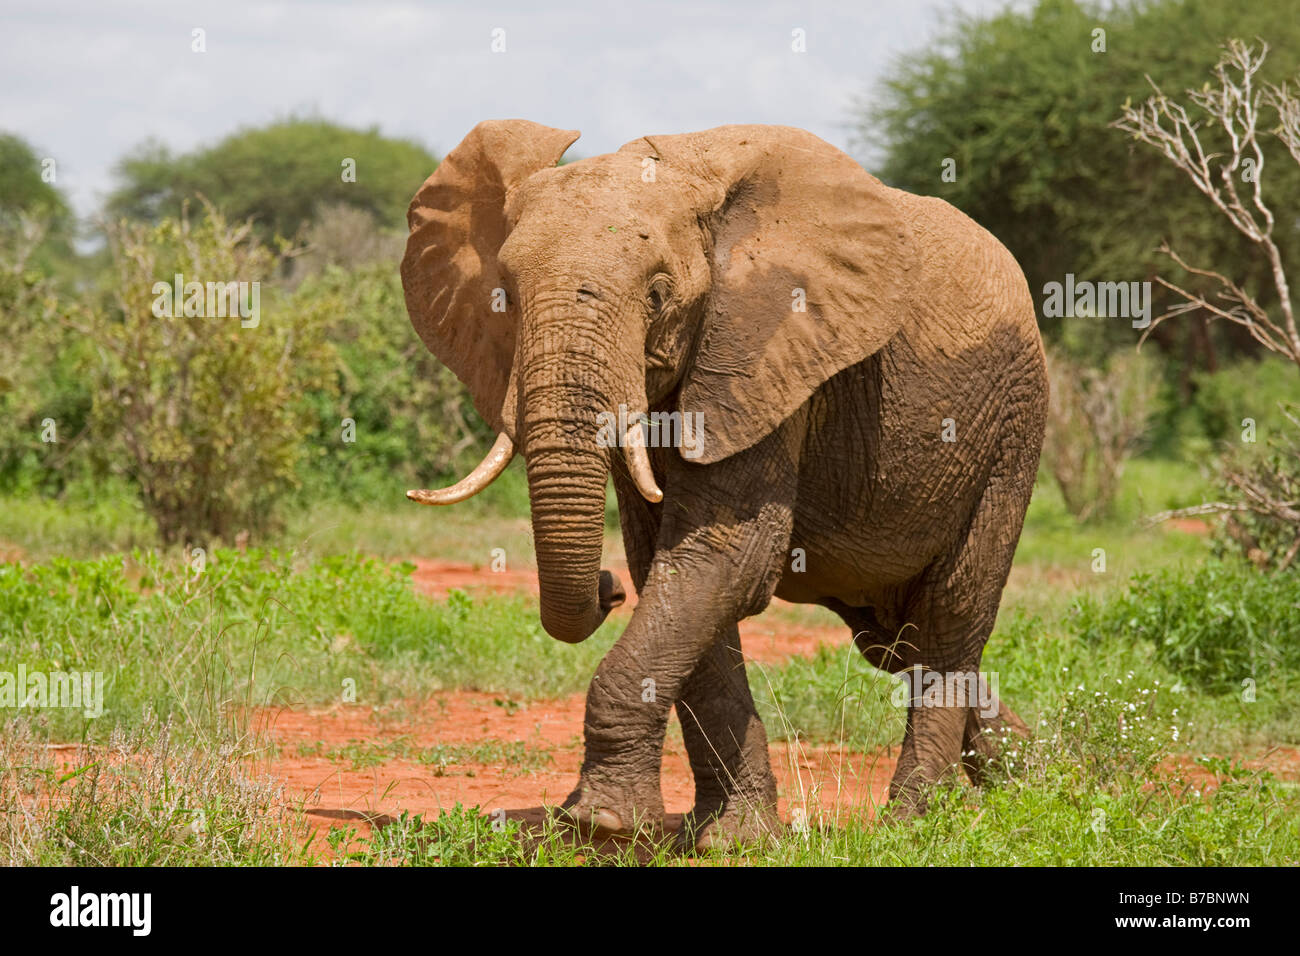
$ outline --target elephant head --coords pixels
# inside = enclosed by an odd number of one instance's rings
[[[414,197],[408,215],[410,234],[401,270],[410,319],[426,345],[467,385],[479,414],[500,433],[491,454],[469,477],[447,490],[410,492],[414,500],[438,505],[462,499],[487,486],[518,451],[526,457],[544,628],[559,640],[583,641],[604,618],[617,586],[600,567],[606,480],[620,453],[637,488],[652,503],[663,497],[636,424],[622,443],[601,440],[601,415],[626,406],[629,422],[651,409],[673,408],[701,424],[687,467],[705,467],[758,443],[829,378],[881,348],[902,322],[911,254],[908,230],[891,191],[842,153],[805,131],[782,127],[729,126],[698,133],[639,138],[614,153],[556,166],[578,134],[513,119],[480,123],[447,157]]]

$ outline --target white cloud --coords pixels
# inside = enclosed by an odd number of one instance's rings
[[[607,151],[648,132],[680,132],[740,121],[802,126],[845,149],[851,97],[866,91],[896,53],[921,46],[939,23],[937,12],[955,7],[984,13],[1001,5],[993,0],[867,0],[856,5],[828,3],[695,3],[685,0],[625,4],[599,0],[477,3],[343,3],[295,0],[272,3],[151,0],[106,5],[99,0],[58,1],[7,9],[0,44],[0,128],[21,135],[59,163],[60,182],[82,215],[92,213],[112,185],[111,166],[130,149],[151,136],[182,152],[214,142],[238,127],[259,124],[297,112],[314,112],[338,122],[411,137],[442,154],[482,118],[515,116],[584,131],[575,151],[584,156]],[[807,30],[807,53],[790,52],[791,29]],[[189,48],[194,27],[206,30],[207,53],[195,54]],[[507,53],[491,53],[491,30],[505,28]]]

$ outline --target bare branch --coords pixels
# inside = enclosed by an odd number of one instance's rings
[[[1189,99],[1204,115],[1205,124],[1222,127],[1230,150],[1225,154],[1207,153],[1201,141],[1202,124],[1193,121],[1184,106],[1166,96],[1155,82],[1146,77],[1155,93],[1136,107],[1125,103],[1121,117],[1111,125],[1156,148],[1202,192],[1237,230],[1259,248],[1269,264],[1282,318],[1274,322],[1254,298],[1220,273],[1191,267],[1164,244],[1161,250],[1189,273],[1213,280],[1222,289],[1217,295],[1225,307],[1160,278],[1161,284],[1182,296],[1186,302],[1163,313],[1146,329],[1143,340],[1160,321],[1200,309],[1246,328],[1260,344],[1300,365],[1300,340],[1282,256],[1273,239],[1275,215],[1264,199],[1263,182],[1265,155],[1260,142],[1261,107],[1272,108],[1278,115],[1279,125],[1271,131],[1300,163],[1300,100],[1284,85],[1259,88],[1255,79],[1266,58],[1269,46],[1261,41],[1259,52],[1240,40],[1230,40],[1213,72],[1217,84],[1186,92]],[[1238,193],[1238,179],[1252,184],[1248,203]]]

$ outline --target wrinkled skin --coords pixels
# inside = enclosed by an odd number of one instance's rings
[[[869,662],[894,673],[917,665],[944,673],[978,671],[1023,522],[1042,445],[1047,392],[1041,344],[1027,284],[1012,257],[993,237],[948,204],[887,188],[816,136],[786,127],[740,126],[632,141],[615,153],[555,166],[577,134],[521,121],[483,122],[451,153],[413,200],[403,279],[413,323],[427,345],[467,383],[479,411],[526,458],[544,627],[558,639],[584,640],[623,595],[600,566],[605,484],[612,472],[638,605],[623,635],[602,661],[587,693],[582,777],[563,809],[569,819],[598,833],[625,833],[662,824],[659,767],[669,709],[676,706],[697,785],[687,833],[697,846],[760,837],[778,824],[767,738],[749,692],[736,622],[763,610],[773,596],[834,609]],[[987,732],[1025,729],[1003,703],[994,717],[959,695],[932,707],[914,700],[890,795],[897,816],[924,811],[928,787],[961,765],[975,781],[994,750]],[[698,445],[648,449],[662,503],[640,494],[622,450],[600,441],[598,415],[625,404],[630,412],[676,411],[701,416]]]

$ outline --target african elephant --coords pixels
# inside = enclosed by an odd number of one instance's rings
[[[625,833],[663,822],[659,774],[668,710],[676,705],[697,791],[687,830],[698,846],[754,837],[778,823],[767,739],[747,684],[737,624],[777,597],[834,609],[870,663],[895,673],[917,667],[945,674],[977,672],[1013,557],[1039,461],[1048,389],[1034,306],[1018,263],[996,239],[948,203],[887,188],[846,155],[799,128],[747,125],[637,139],[610,154],[557,165],[579,133],[511,119],[479,123],[426,181],[408,208],[409,239],[401,270],[409,316],[426,346],[459,376],[499,438],[484,462],[455,487],[407,495],[426,504],[449,504],[478,492],[519,452],[525,457],[544,627],[555,639],[582,642],[625,596],[616,578],[600,568],[606,481],[612,476],[637,604],[628,627],[600,664],[586,696],[584,760],[578,785],[559,811],[566,820],[596,834]],[[911,700],[889,802],[902,815],[925,811],[927,787],[961,763],[974,779],[992,750],[986,730],[1024,729],[1005,704],[976,708],[968,693],[955,690],[935,701]],[[645,428],[646,417],[676,434],[661,442]]]

